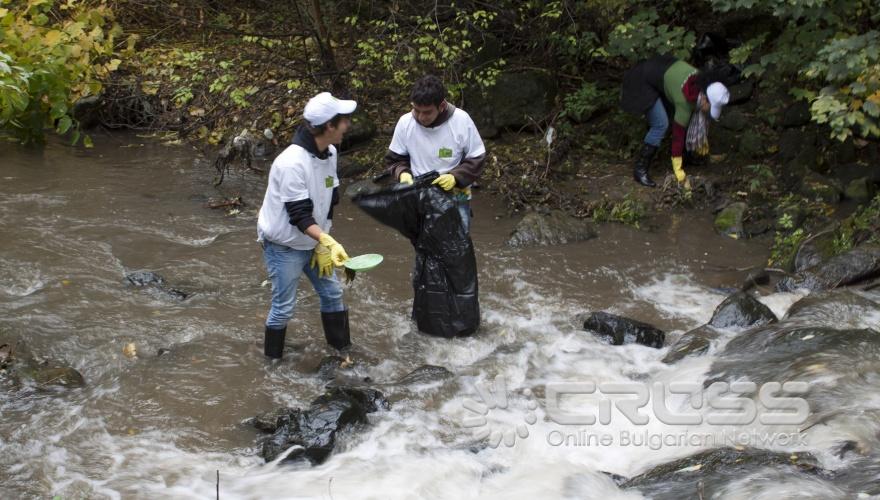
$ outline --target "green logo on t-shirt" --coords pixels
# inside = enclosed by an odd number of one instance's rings
[[[331,176],[327,176],[325,180],[325,187],[328,188],[332,188],[334,184],[334,178]]]
[[[444,158],[451,158],[452,156],[452,149],[446,148],[441,147],[439,150],[439,158],[443,159]]]

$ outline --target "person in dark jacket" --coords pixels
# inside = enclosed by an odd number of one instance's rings
[[[333,144],[339,144],[351,125],[350,115],[356,108],[356,101],[337,99],[327,92],[322,92],[308,101],[303,112],[304,122],[297,131],[292,143],[273,162],[264,199],[258,216],[258,241],[262,244],[264,260],[272,286],[272,303],[265,325],[265,356],[277,359],[282,357],[287,324],[293,315],[299,278],[305,273],[319,295],[322,323],[327,343],[339,350],[345,350],[350,344],[348,313],[342,299],[342,288],[334,273],[334,267],[343,266],[348,257],[344,249],[329,233],[332,225],[333,207],[339,201],[336,150]]]
[[[729,90],[709,72],[701,72],[686,62],[670,55],[659,55],[641,62],[627,72],[624,77],[621,95],[621,106],[625,112],[646,116],[649,126],[643,146],[635,162],[633,176],[636,181],[648,187],[655,187],[656,183],[649,177],[649,167],[669,126],[669,116],[672,115],[672,168],[677,180],[684,184],[687,178],[682,162],[688,125],[699,97],[703,95],[703,109],[698,111],[710,114],[714,120],[719,120],[722,108],[729,102]]]

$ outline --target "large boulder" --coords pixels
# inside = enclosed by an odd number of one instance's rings
[[[812,291],[828,290],[842,286],[850,285],[880,275],[880,247],[872,245],[864,245],[831,258],[826,261],[781,280],[777,285],[777,290],[785,292],[801,289]]]
[[[589,221],[569,216],[559,211],[554,211],[548,214],[542,214],[535,212],[531,212],[525,215],[512,233],[507,244],[514,247],[537,245],[555,245],[589,240],[597,236],[595,226]]]
[[[330,454],[335,446],[338,433],[367,423],[366,414],[388,408],[388,404],[381,392],[367,388],[335,387],[313,401],[308,409],[281,408],[254,418],[252,423],[259,431],[273,434],[263,442],[262,457],[268,462],[274,460],[287,450],[293,446],[299,446],[281,461],[305,459],[314,464],[323,463]]]
[[[503,130],[516,130],[544,121],[552,112],[558,89],[556,79],[547,72],[535,70],[519,72],[506,72],[499,75],[494,86],[487,90],[485,95],[476,87],[465,90],[466,109],[474,120],[482,136],[489,138],[495,137]]]
[[[787,311],[784,320],[790,320],[795,319],[803,321],[807,320],[815,324],[838,324],[842,316],[853,318],[861,317],[872,311],[880,313],[880,303],[857,293],[849,289],[838,289],[829,291],[810,294],[795,302]]]
[[[662,348],[666,333],[649,324],[624,317],[605,312],[593,312],[584,320],[583,328],[592,332],[605,341],[613,345],[625,345],[635,343],[656,348]]]
[[[743,329],[765,324],[772,323],[777,321],[775,314],[765,305],[748,293],[740,291],[726,298],[716,309],[709,323],[713,328],[734,328]]]

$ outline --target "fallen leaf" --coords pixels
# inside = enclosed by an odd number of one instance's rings
[[[137,351],[136,347],[134,343],[128,343],[124,346],[123,350],[123,354],[127,357],[132,358],[136,358],[137,356]]]

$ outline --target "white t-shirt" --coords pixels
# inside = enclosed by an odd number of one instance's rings
[[[465,111],[455,108],[447,121],[434,128],[425,127],[418,123],[411,112],[401,116],[396,126],[389,149],[397,155],[409,155],[411,171],[415,177],[435,170],[442,175],[460,164],[463,159],[476,157],[485,154],[486,150],[472,119]]]
[[[333,189],[339,185],[337,174],[337,158],[335,146],[330,145],[328,159],[319,159],[300,146],[294,144],[286,148],[274,161],[270,170],[268,183],[258,220],[258,238],[267,240],[299,250],[312,250],[318,243],[290,223],[289,217],[284,204],[288,202],[310,199],[314,204],[313,217],[324,232],[328,233],[333,222],[327,219],[331,205]]]

